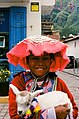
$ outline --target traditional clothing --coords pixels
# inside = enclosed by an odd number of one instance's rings
[[[76,119],[78,114],[78,109],[75,102],[73,97],[67,86],[63,80],[57,77],[55,73],[51,73],[51,71],[46,77],[47,79],[43,86],[44,87],[39,86],[39,84],[37,81],[37,88],[41,88],[39,87],[43,88],[44,92],[45,93],[49,92],[56,89],[56,90],[61,91],[62,91],[68,94],[68,96],[70,99],[73,106],[73,113],[74,119]],[[33,85],[33,79],[34,81],[33,77],[30,72],[22,72],[18,74],[17,74],[13,80],[12,79],[12,84],[16,86],[20,91],[22,90],[26,90],[26,88],[29,92],[30,91]],[[19,115],[17,114],[17,110],[16,97],[12,90],[13,89],[10,89],[9,96],[9,111],[11,118],[12,119],[20,119]],[[49,110],[45,110],[40,113],[42,114],[39,114],[39,118],[37,119],[45,119],[45,117],[49,116],[49,115],[51,111],[51,108],[49,112]],[[53,107],[52,109],[52,115],[54,112]],[[55,83],[57,79],[57,84],[55,84]],[[35,114],[33,118],[35,119]]]

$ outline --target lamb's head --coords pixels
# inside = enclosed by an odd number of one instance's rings
[[[25,113],[29,108],[31,104],[31,102],[33,98],[31,94],[29,92],[25,91],[21,91],[20,93],[16,95],[17,109],[19,116],[21,113],[21,115],[25,114]]]
[[[42,90],[38,90],[33,93],[29,92],[25,90],[26,91],[20,91],[16,88],[18,87],[16,87],[12,84],[10,84],[10,88],[11,87],[13,91],[16,96],[17,108],[17,113],[20,115],[26,114],[25,113],[29,108],[31,104],[31,102],[35,96],[44,91]]]

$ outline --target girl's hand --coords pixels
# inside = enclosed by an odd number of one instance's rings
[[[64,119],[68,116],[67,115],[70,111],[70,110],[67,105],[69,104],[64,104],[66,105],[60,105],[55,107],[55,110],[57,119]]]

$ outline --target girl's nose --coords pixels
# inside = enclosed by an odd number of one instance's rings
[[[38,64],[39,62],[39,64],[41,67],[44,63],[42,58],[40,58]]]
[[[43,63],[43,59],[41,58],[39,58],[39,63]]]

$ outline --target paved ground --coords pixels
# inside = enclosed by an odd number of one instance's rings
[[[74,69],[76,70],[72,69],[65,69],[64,72],[57,72],[57,73],[61,79],[62,77],[63,81],[64,79],[65,81],[69,87],[71,91],[74,96],[76,102],[79,108],[79,69]],[[0,119],[10,119],[8,111],[8,103],[0,103]],[[79,119],[79,115],[78,118],[76,119]]]
[[[8,111],[8,103],[4,103],[0,104],[0,119],[10,119]]]
[[[64,72],[59,72],[57,73],[61,79],[62,78],[66,82],[69,88],[70,89],[75,99],[76,103],[77,103],[78,109],[79,109],[79,69],[76,69],[74,74],[74,69],[65,69]],[[78,118],[77,119],[79,119],[79,112],[78,112]],[[79,110],[78,111],[79,111]]]
[[[72,69],[66,69],[63,71],[69,74],[74,76],[79,77],[79,68],[74,69],[76,68]]]

